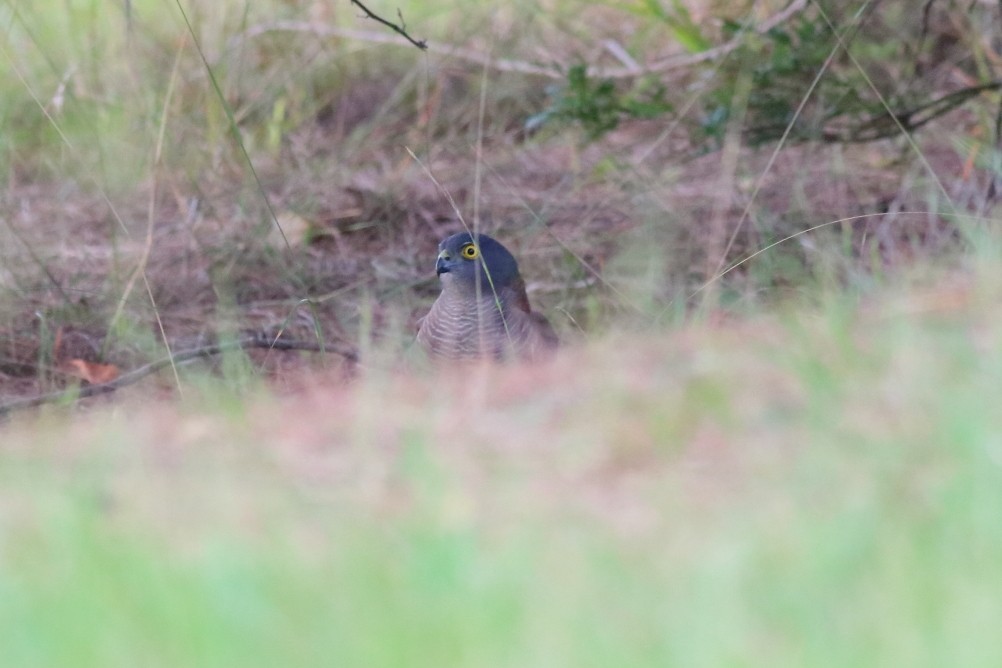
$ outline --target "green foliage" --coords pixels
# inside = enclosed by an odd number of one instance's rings
[[[624,91],[611,79],[596,80],[589,77],[586,65],[578,64],[570,68],[565,83],[549,89],[550,104],[548,108],[530,117],[526,122],[526,128],[532,131],[551,121],[577,122],[581,124],[590,139],[596,139],[616,127],[623,120],[629,118],[653,118],[672,111],[672,105],[666,101],[666,88],[654,79],[641,79]]]
[[[753,145],[775,140],[788,130],[792,139],[822,139],[826,123],[840,118],[869,116],[881,112],[880,103],[861,95],[867,84],[853,67],[826,69],[826,62],[836,48],[836,39],[827,24],[821,18],[800,16],[788,23],[774,28],[761,36],[747,38],[734,56],[727,61],[715,86],[708,95],[700,125],[701,132],[715,143],[721,140],[732,115],[735,81],[741,72],[751,69],[752,84],[748,102],[748,118],[745,131],[746,139]],[[825,72],[800,118],[795,116],[818,73]],[[742,25],[728,20],[724,25],[724,31],[730,40],[742,35]]]
[[[980,57],[951,35],[936,36],[937,22],[919,19],[904,0],[875,4],[865,12],[836,3],[814,3],[763,33],[756,32],[755,24],[724,17],[719,34],[711,41],[679,2],[672,1],[670,9],[658,0],[644,0],[625,9],[630,13],[666,26],[688,53],[699,53],[721,43],[736,46],[725,55],[693,66],[688,77],[699,85],[672,87],[669,92],[658,78],[616,79],[590,77],[584,64],[569,69],[567,82],[551,91],[549,107],[528,119],[530,129],[552,119],[582,124],[589,139],[595,139],[615,128],[624,117],[658,118],[689,105],[685,96],[698,95],[698,117],[689,124],[692,143],[703,150],[716,149],[740,104],[745,141],[755,146],[787,135],[788,141],[862,142],[902,135],[955,108],[978,94],[978,88],[941,101],[944,62],[956,62],[972,82],[989,80]],[[954,16],[951,24],[965,25],[977,44],[976,33],[997,19],[985,8],[977,8],[971,16]],[[751,95],[735,97],[740,79],[751,75]]]

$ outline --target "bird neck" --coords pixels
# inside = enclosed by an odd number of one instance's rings
[[[486,318],[492,320],[499,318],[507,318],[512,306],[508,288],[498,287],[496,294],[489,284],[480,286],[479,292],[472,285],[452,285],[445,283],[440,297],[444,307],[462,317]]]
[[[495,292],[497,293],[497,297],[503,301],[503,295],[506,294],[506,288],[497,285],[493,286],[486,280],[478,284],[471,282],[447,281],[443,281],[442,288],[443,293],[469,300],[471,299],[479,301],[485,300],[491,302],[495,302]]]

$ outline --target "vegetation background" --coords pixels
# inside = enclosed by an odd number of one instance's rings
[[[1002,456],[999,180],[1002,176],[1002,4],[991,0],[683,0],[364,3],[401,32],[367,17],[359,3],[283,0],[8,0],[0,5],[0,167],[6,173],[0,203],[0,661],[4,666],[265,665],[769,665],[1000,665]],[[430,370],[409,355],[414,323],[435,296],[434,249],[440,237],[467,226],[497,235],[519,256],[533,303],[553,321],[568,346],[549,364]],[[113,394],[75,401],[117,374],[129,381]],[[24,411],[38,396],[60,405]]]

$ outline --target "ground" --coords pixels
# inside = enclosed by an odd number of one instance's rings
[[[754,145],[736,129],[710,142],[699,133],[715,100],[729,90],[736,101],[730,111],[755,124],[755,97],[742,98],[726,57],[706,86],[693,66],[668,70],[669,103],[689,111],[646,119],[621,115],[616,128],[596,138],[559,118],[529,133],[530,119],[544,109],[566,109],[558,71],[526,76],[520,70],[535,59],[573,63],[575,45],[606,39],[592,59],[596,74],[616,72],[625,44],[658,67],[687,55],[676,45],[662,46],[637,15],[600,6],[552,7],[544,20],[503,12],[490,20],[499,60],[492,70],[470,55],[491,51],[482,36],[458,51],[438,37],[427,55],[344,8],[274,9],[244,15],[228,5],[166,9],[137,3],[125,17],[95,16],[78,7],[67,16],[93,28],[93,39],[83,40],[40,10],[18,16],[23,49],[9,56],[18,76],[9,82],[21,130],[8,144],[8,216],[0,230],[3,288],[0,294],[0,396],[35,395],[79,382],[73,360],[110,364],[121,371],[245,331],[404,350],[437,288],[432,269],[437,240],[466,226],[487,230],[512,248],[521,261],[531,298],[570,342],[617,326],[683,319],[696,310],[750,310],[791,297],[810,297],[820,283],[860,289],[921,259],[950,260],[995,205],[985,103],[959,108],[910,136],[896,131],[883,141],[820,143],[795,140]],[[956,36],[958,15],[934,5],[922,26],[900,18],[896,4],[871,17],[865,26],[896,25],[907,53],[914,29],[931,47]],[[794,3],[783,9],[762,6],[741,17],[801,34],[811,21],[841,19]],[[686,45],[681,27],[708,40],[729,12],[709,4],[662,17]],[[842,85],[873,56],[862,92],[896,74],[896,64],[867,51],[860,37],[855,62],[841,62],[831,75]],[[934,99],[972,82],[963,64],[949,66],[915,57]],[[301,354],[275,352],[262,372],[274,375],[301,368]],[[755,81],[787,73],[766,43]],[[577,105],[608,103],[594,88]],[[50,71],[36,73],[38,52],[50,61]],[[564,23],[571,15],[588,34],[584,38]],[[519,44],[537,44],[523,62]],[[971,22],[970,41],[983,37]]]

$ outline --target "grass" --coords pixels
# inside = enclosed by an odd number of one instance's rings
[[[1002,534],[994,511],[1002,500],[995,389],[1002,378],[998,283],[988,274],[949,286],[888,292],[862,310],[835,295],[822,307],[764,316],[727,328],[694,324],[668,337],[611,339],[570,351],[541,369],[476,369],[433,377],[372,373],[350,388],[320,386],[282,398],[227,399],[221,386],[179,410],[130,404],[71,420],[26,417],[5,429],[0,484],[0,641],[7,665],[569,665],[995,665],[1001,657],[991,621],[998,617]]]
[[[25,395],[66,385],[60,362],[95,351],[123,369],[246,327],[345,340],[363,350],[357,374],[296,355],[226,355],[213,370],[181,368],[178,388],[167,376],[72,409],[53,407],[0,422],[0,664],[7,666],[424,666],[694,666],[999,665],[1002,649],[995,637],[1002,556],[999,414],[995,407],[1002,366],[997,206],[988,185],[998,178],[994,100],[980,97],[909,141],[748,146],[777,128],[755,115],[770,105],[794,108],[829,51],[819,31],[814,51],[795,53],[796,35],[759,36],[718,63],[667,74],[653,106],[641,80],[619,88],[590,79],[561,97],[558,79],[488,68],[440,50],[427,54],[370,40],[251,29],[285,19],[380,33],[345,4],[132,1],[124,4],[40,0],[1,7],[0,101],[4,217],[0,218],[0,397]],[[466,2],[397,3],[413,35],[526,63],[622,65],[610,44],[644,63],[671,54],[671,33],[685,54],[724,40],[745,14],[733,3],[637,3],[630,7],[568,1],[475,9]],[[417,369],[407,363],[411,327],[436,292],[430,270],[438,238],[462,226],[443,190],[453,197],[463,219],[505,240],[520,259],[534,305],[549,315],[568,344],[551,363],[532,368]],[[838,56],[805,112],[810,120],[871,91],[852,87],[867,78],[885,95],[918,81],[936,95],[989,76],[994,61],[987,2],[967,13],[932,2],[926,24],[890,0],[876,4],[850,58]],[[642,103],[642,113],[588,142],[588,113]],[[524,128],[546,106],[583,124]],[[830,16],[841,27],[859,8],[818,3]],[[275,233],[272,212],[288,227],[289,247]]]

